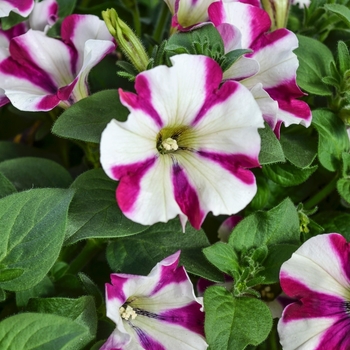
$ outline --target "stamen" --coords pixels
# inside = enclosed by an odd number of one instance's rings
[[[125,309],[123,306],[119,308],[119,312],[122,318],[126,320],[129,320],[130,316],[133,321],[136,318],[137,314],[132,307],[128,305]]]
[[[168,138],[162,142],[162,144],[163,148],[167,151],[176,151],[179,147],[176,140],[175,140],[171,138]]]

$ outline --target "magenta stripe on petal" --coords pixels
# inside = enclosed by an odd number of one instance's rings
[[[204,336],[204,312],[201,311],[201,305],[196,302],[192,302],[184,307],[169,310],[160,314],[159,317],[166,322],[178,325],[193,332]]]
[[[114,299],[118,299],[122,305],[127,299],[127,298],[124,292],[124,286],[128,281],[131,277],[125,277],[121,276],[118,274],[111,274],[110,276],[112,284],[105,284],[106,286],[107,296],[108,300]]]
[[[163,345],[158,342],[148,334],[139,328],[135,326],[132,326],[137,335],[137,336],[142,347],[146,350],[167,350]]]
[[[4,1],[11,4],[14,8],[17,8],[20,12],[24,12],[28,11],[32,8],[34,4],[34,0],[2,0]]]
[[[197,154],[218,164],[223,168],[227,170],[236,177],[247,185],[251,185],[255,183],[255,178],[252,172],[244,168],[249,168],[256,167],[260,166],[258,159],[252,158],[247,156],[243,154],[224,154],[209,152],[202,151],[198,151]]]
[[[211,22],[216,26],[217,26],[221,24],[225,21],[225,12],[224,7],[222,2],[221,1],[219,2],[213,2],[208,8],[208,14]]]
[[[150,158],[142,162],[125,165],[115,166],[111,169],[113,174],[113,176],[116,180],[120,179],[120,182],[117,188],[116,197],[117,195],[117,201],[120,207],[123,212],[128,212],[132,211],[140,192],[140,183],[143,177],[151,167],[155,164],[156,158]]]
[[[286,276],[282,273],[280,277],[281,285],[284,292],[289,296],[299,298],[298,302],[293,303],[286,307],[283,314],[283,321],[286,322],[307,318],[326,317],[337,318],[340,314],[344,313],[344,299],[311,290],[305,285],[296,280]]]
[[[161,266],[161,268],[159,280],[157,284],[151,293],[151,295],[153,295],[157,293],[162,289],[170,284],[174,283],[179,284],[188,280],[188,279],[187,275],[183,266],[177,267],[178,261],[175,262],[177,263],[173,265],[175,266]]]
[[[73,90],[75,86],[78,81],[79,78],[78,77],[74,79],[73,82],[66,86],[59,88],[57,94],[58,98],[63,101],[69,100],[70,97]]]
[[[218,104],[223,103],[232,95],[234,94],[236,90],[239,86],[239,83],[232,81],[228,81],[223,84],[219,90],[214,91],[213,87],[209,92],[207,86],[207,90],[206,99],[201,109],[195,118],[192,123],[193,126],[197,124],[208,112],[212,107]],[[210,79],[210,73],[207,79],[211,80]],[[215,85],[218,86],[219,84]]]
[[[51,110],[55,107],[60,103],[60,99],[55,95],[45,95],[47,96],[42,96],[41,101],[37,103],[36,108],[38,110],[46,111]]]
[[[321,339],[320,343],[315,350],[350,350],[350,339],[349,335],[350,329],[350,318],[349,313],[344,312],[334,324],[330,327],[328,329],[323,335]]]
[[[13,38],[23,34],[27,31],[26,25],[22,22],[7,30],[1,30],[0,28],[1,31],[9,41]]]
[[[181,210],[188,218],[192,226],[197,229],[201,229],[200,228],[205,216],[205,214],[201,209],[198,196],[196,190],[191,186],[185,173],[183,169],[177,164],[174,164],[172,171],[172,180],[174,188],[174,193],[175,199],[179,206]]]
[[[264,33],[269,30],[271,25],[271,21],[269,16],[266,11],[263,10],[258,7],[252,6],[246,6],[248,10],[250,21],[250,23],[246,25],[249,28],[250,34],[249,36],[250,42],[245,43],[248,47],[254,50],[256,50],[255,45],[253,47],[252,45],[256,40],[259,37]]]
[[[339,258],[341,262],[341,265],[345,275],[346,275],[349,282],[350,284],[350,243],[347,243],[346,239],[341,235],[339,234],[333,234],[329,236],[330,243],[335,253]]]

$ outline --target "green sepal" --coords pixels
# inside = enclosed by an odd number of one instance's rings
[[[261,147],[259,155],[259,161],[261,165],[269,164],[274,163],[280,162],[284,162],[285,160],[284,154],[281,145],[276,136],[265,121],[265,127],[258,130],[259,134],[261,138]]]
[[[224,72],[230,68],[239,58],[245,54],[253,52],[251,51],[253,50],[241,49],[236,49],[238,50],[234,50],[227,53],[221,58],[222,62],[221,63],[221,67],[223,71]]]

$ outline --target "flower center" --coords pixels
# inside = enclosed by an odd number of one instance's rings
[[[160,154],[165,154],[172,153],[176,152],[180,150],[189,150],[193,148],[194,142],[194,132],[190,127],[186,126],[179,126],[175,127],[169,126],[164,128],[158,133],[156,143],[156,147]]]
[[[119,308],[119,313],[122,318],[126,320],[129,320],[130,316],[133,321],[136,318],[137,314],[131,306],[127,305],[125,309],[123,306]]]

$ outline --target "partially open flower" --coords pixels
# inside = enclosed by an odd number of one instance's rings
[[[111,274],[111,284],[106,284],[107,316],[116,323],[116,328],[100,350],[110,350],[117,349],[124,350],[143,349],[152,350],[156,349],[179,350],[203,350],[207,348],[204,336],[204,314],[201,310],[202,305],[195,296],[192,284],[188,277],[184,267],[178,267],[180,251],[164,259],[154,267],[148,276],[142,276],[122,274]]]
[[[142,224],[152,224],[156,222],[165,222],[179,214],[183,224],[188,218],[193,227],[199,229],[206,215],[210,210],[215,215],[236,213],[245,207],[252,199],[256,192],[255,176],[246,168],[259,167],[258,155],[260,150],[260,137],[257,129],[263,126],[263,119],[258,106],[249,90],[237,82],[226,82],[219,88],[222,81],[222,72],[220,66],[213,60],[207,56],[183,54],[171,57],[173,67],[159,66],[137,75],[135,87],[138,95],[120,90],[121,101],[131,112],[126,122],[111,121],[101,136],[101,163],[103,168],[110,177],[120,181],[117,190],[117,201],[124,214],[131,219]]]
[[[326,350],[330,349],[345,350],[350,349],[350,316],[349,312],[350,298],[350,245],[341,234],[334,233],[315,236],[308,240],[293,254],[291,258],[282,265],[280,275],[280,282],[284,291],[288,296],[298,299],[298,302],[290,304],[285,308],[281,319],[278,325],[278,330],[283,350]]]

